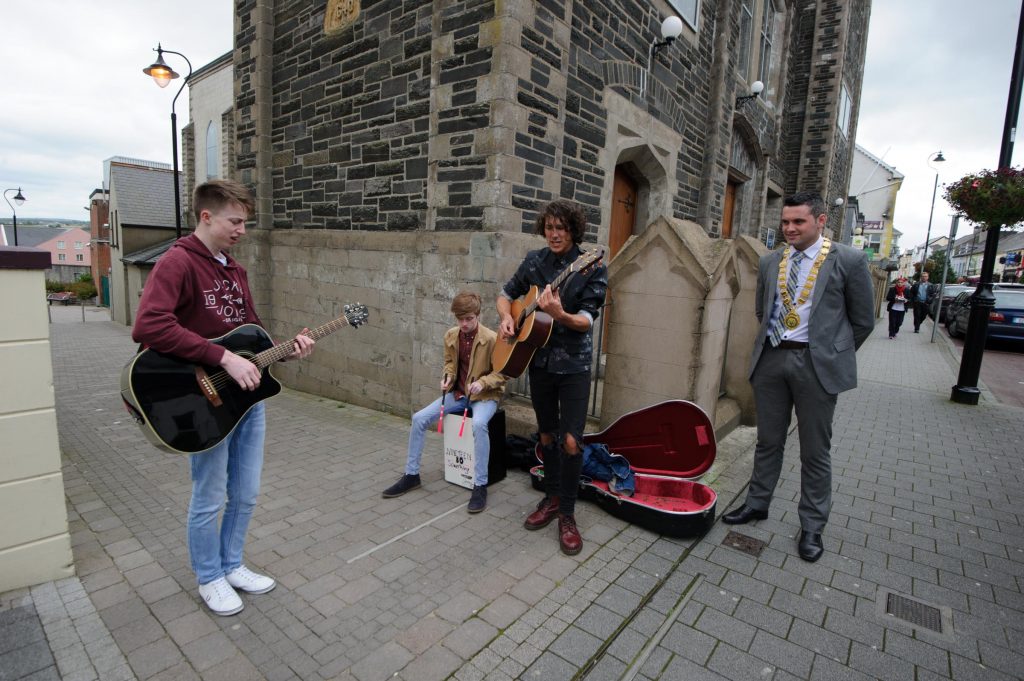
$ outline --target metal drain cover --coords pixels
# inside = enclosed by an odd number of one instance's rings
[[[885,613],[916,626],[923,627],[938,633],[944,633],[942,623],[943,618],[940,609],[901,595],[889,592],[886,598]]]
[[[759,557],[766,545],[766,542],[735,531],[729,531],[722,541],[722,545],[727,546],[756,557]]]

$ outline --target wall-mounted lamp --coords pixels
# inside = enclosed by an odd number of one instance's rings
[[[843,205],[844,203],[844,199],[840,197],[836,198],[833,202],[833,206],[835,207],[839,207]]]
[[[642,98],[646,96],[647,83],[650,67],[653,62],[654,57],[659,49],[669,46],[682,33],[683,25],[682,21],[677,15],[672,15],[663,20],[661,27],[662,40],[653,42],[650,47],[647,68],[641,73],[640,94]]]
[[[677,16],[673,15],[668,17],[662,22],[661,29],[662,41],[654,42],[650,49],[650,55],[652,59],[659,49],[669,46],[681,34],[683,26],[682,20]]]
[[[889,215],[887,211],[881,214],[881,218],[884,219],[888,219],[889,217]]]
[[[750,87],[750,94],[740,96],[736,98],[735,107],[737,109],[745,105],[749,101],[757,98],[764,91],[764,83],[758,80],[753,82]]]

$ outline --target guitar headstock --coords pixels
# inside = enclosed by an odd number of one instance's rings
[[[599,264],[603,259],[605,255],[605,248],[598,246],[592,250],[582,253],[570,266],[570,271],[575,272],[584,273],[590,270]]]
[[[356,328],[365,323],[368,318],[368,307],[358,302],[354,304],[345,304],[343,308],[345,318],[350,326]]]

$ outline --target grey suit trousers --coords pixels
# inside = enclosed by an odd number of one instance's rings
[[[757,440],[753,470],[745,505],[756,510],[767,510],[780,475],[788,430],[794,406],[797,414],[801,461],[801,494],[798,510],[801,527],[805,532],[820,533],[827,522],[831,505],[831,460],[830,455],[833,417],[838,396],[825,391],[816,375],[807,349],[787,350],[771,348],[766,344],[751,378],[757,416]]]

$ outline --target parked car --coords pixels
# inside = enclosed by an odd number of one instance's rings
[[[74,304],[77,303],[77,299],[74,293],[70,291],[63,292],[56,292],[48,294],[47,297],[48,305],[52,305],[53,302],[58,302],[64,305]]]
[[[989,315],[987,339],[997,339],[1024,344],[1024,290],[1018,289],[995,288],[993,292],[995,297],[995,305]],[[959,337],[966,333],[970,311],[970,300],[971,292],[961,292],[952,302],[947,310],[947,326],[950,336]]]
[[[936,319],[936,311],[938,311],[938,320],[941,324],[946,321],[946,311],[949,304],[958,294],[965,291],[970,292],[974,291],[976,287],[962,284],[947,284],[942,288],[941,307],[940,309],[940,300],[938,295],[933,299],[929,314],[932,319]]]
[[[962,308],[966,309],[968,316],[970,307],[970,296],[974,293],[975,288],[971,288],[960,292],[948,303],[944,320],[945,325],[951,336],[955,335],[951,329],[952,322],[958,310]]]

